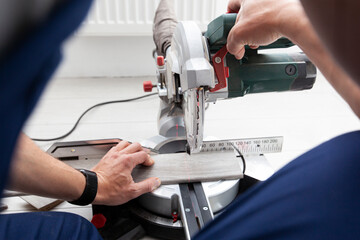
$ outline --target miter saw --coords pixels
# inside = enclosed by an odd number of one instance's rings
[[[287,48],[293,46],[292,42],[283,38],[268,46],[262,46],[257,50],[246,47],[245,57],[240,61],[227,52],[226,45],[227,37],[236,20],[236,14],[223,14],[209,24],[206,32],[203,34],[195,22],[176,22],[173,10],[162,0],[154,21],[154,37],[157,48],[155,53],[158,83],[144,82],[144,91],[150,91],[156,87],[160,100],[160,111],[158,121],[159,135],[142,142],[144,146],[153,149],[155,154],[168,153],[187,152],[192,155],[199,154],[203,151],[222,151],[235,150],[240,157],[249,149],[259,154],[248,157],[254,162],[265,158],[262,153],[282,148],[277,145],[280,139],[249,139],[245,141],[203,141],[205,104],[223,99],[242,97],[248,94],[312,89],[316,76],[316,68],[303,53],[260,53],[264,49]],[[172,239],[189,239],[217,214],[218,214],[238,196],[243,180],[165,185],[123,206],[116,207],[94,206],[94,215],[103,214],[109,220],[100,231],[105,239],[118,239],[117,230],[127,232],[121,239],[128,239],[145,230],[146,234],[159,238]],[[97,161],[119,140],[108,140],[106,141],[92,141],[55,144],[48,152],[59,159],[72,161],[75,167],[84,167],[76,160]],[[267,148],[262,148],[263,144],[269,144]]]
[[[157,57],[158,81],[156,86],[162,102],[159,120],[159,127],[160,135],[169,138],[181,136],[186,136],[187,150],[188,154],[199,153],[202,147],[205,111],[205,103],[214,102],[220,99],[242,97],[248,94],[270,92],[290,91],[311,89],[315,81],[316,75],[316,68],[303,53],[260,54],[259,50],[268,49],[288,48],[294,45],[289,39],[282,38],[269,46],[261,46],[257,49],[246,48],[245,57],[241,60],[237,60],[233,55],[229,54],[226,48],[226,43],[229,32],[235,23],[237,14],[225,14],[210,22],[207,31],[203,34],[195,22],[179,22],[174,29],[171,45],[161,42],[161,44],[169,47]],[[154,86],[151,82],[144,82],[144,91],[151,91]],[[162,50],[162,45],[157,48]],[[157,29],[153,29],[156,35]]]
[[[161,99],[158,123],[160,135],[148,140],[145,145],[158,150],[161,153],[169,153],[186,151],[190,154],[198,154],[202,151],[216,150],[223,150],[223,147],[215,148],[210,148],[217,143],[204,142],[203,137],[205,110],[206,103],[214,102],[218,100],[245,96],[246,94],[302,90],[311,89],[316,79],[316,68],[303,53],[260,53],[261,50],[268,49],[288,48],[294,45],[290,40],[282,38],[270,45],[252,49],[246,46],[246,52],[243,60],[237,60],[233,55],[229,54],[226,48],[227,37],[236,20],[236,14],[225,14],[218,17],[209,24],[206,32],[203,34],[195,22],[179,22],[175,25],[173,15],[168,13],[167,17],[155,18],[154,38],[157,46],[157,52],[155,53],[158,76],[158,82],[154,85],[150,82],[144,82],[144,91],[151,91],[155,86]],[[201,209],[206,205],[205,209],[211,209],[212,213],[218,213],[232,201],[238,193],[239,181],[220,181],[215,183],[202,183],[200,187],[193,185],[189,188],[182,186],[165,186],[154,192],[143,196],[139,200],[141,205],[150,211],[165,216],[171,212],[173,200],[172,196],[182,196],[181,208],[183,212],[185,208],[184,195],[204,195],[207,201],[200,203],[201,199],[188,205],[199,205],[198,210],[190,209],[196,213],[186,217],[186,212],[181,214],[186,237],[191,238],[207,220]],[[221,141],[216,144],[221,147],[226,143],[230,143],[231,148],[237,148],[231,141]],[[192,224],[199,226],[194,228],[189,223],[189,219],[197,217]],[[166,13],[157,13],[161,15],[166,15]],[[191,189],[196,189],[191,194]],[[168,35],[164,34],[164,28]],[[187,190],[184,194],[183,189]],[[241,154],[240,150],[236,149]]]

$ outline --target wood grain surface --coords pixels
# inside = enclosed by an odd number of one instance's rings
[[[150,167],[141,166],[137,166],[134,170],[132,174],[135,182],[138,182],[150,177],[159,177],[163,185],[167,184],[171,184],[193,182],[202,182],[222,180],[229,180],[243,178],[241,163],[240,159],[236,157],[233,152],[221,152],[217,153],[211,152],[213,153],[202,153],[190,155],[185,153],[167,154],[160,154],[152,156],[155,161],[154,165]]]
[[[156,154],[151,156],[155,162],[154,166],[148,167],[140,165],[135,168],[132,173],[135,182],[139,182],[150,177],[159,177],[163,185],[167,184],[171,184],[191,182],[202,182],[222,180],[229,180],[238,179],[243,177],[241,160],[235,156],[234,152],[214,152],[208,153],[201,153],[189,155],[185,153],[165,154]],[[64,161],[68,164],[75,168],[81,168],[90,169],[97,164],[97,162],[101,159],[97,158],[92,159],[90,158],[87,160],[82,160]]]

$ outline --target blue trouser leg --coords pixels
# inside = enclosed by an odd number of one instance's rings
[[[360,131],[339,136],[319,146],[296,159],[280,170],[270,178],[251,189],[238,199],[223,213],[207,226],[197,235],[196,239],[310,239],[360,239]]]
[[[14,239],[39,240],[51,240],[56,239],[60,240],[64,239],[68,240],[72,239],[76,240],[80,239],[89,240],[97,240],[102,239],[96,228],[88,221],[82,217],[71,213],[51,212],[38,212],[34,213],[6,214],[0,216],[0,239],[5,239],[10,240]]]

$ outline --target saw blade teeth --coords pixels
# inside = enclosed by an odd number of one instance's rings
[[[184,111],[184,116],[187,138],[187,140],[192,153],[196,153],[200,152],[202,144],[203,136],[204,102],[204,88],[194,89],[188,90],[184,96],[185,97],[184,102],[185,106],[183,107]]]

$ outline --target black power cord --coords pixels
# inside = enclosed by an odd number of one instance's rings
[[[245,174],[246,166],[246,164],[245,159],[243,155],[239,149],[239,148],[236,147],[234,143],[230,142],[232,146],[236,151],[238,154],[237,158],[238,157],[240,157],[242,159],[243,167],[243,174]]]
[[[83,112],[74,125],[72,129],[63,135],[58,137],[46,139],[32,138],[33,141],[53,141],[62,139],[68,136],[72,133],[74,132],[81,120],[88,112],[97,107],[110,104],[118,103],[122,103],[134,101],[152,96],[159,94],[157,93],[152,93],[150,94],[144,95],[137,97],[128,99],[111,101],[105,102],[100,103],[93,106],[89,108],[85,111]]]

